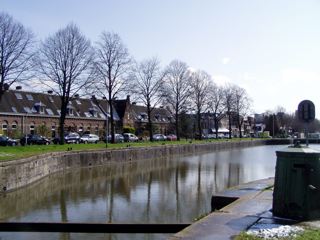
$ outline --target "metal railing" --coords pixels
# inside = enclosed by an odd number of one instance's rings
[[[0,222],[0,232],[63,232],[86,233],[151,233],[175,233],[180,231],[190,225],[190,223],[164,224],[128,224],[106,223],[66,223],[58,222],[60,223],[50,222]]]

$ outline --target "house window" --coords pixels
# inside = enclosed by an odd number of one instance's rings
[[[71,116],[75,115],[74,114],[73,109],[71,108],[67,108],[67,114]]]
[[[54,138],[56,137],[56,134],[55,127],[56,129],[55,125],[52,125],[51,130],[51,137]]]
[[[30,125],[29,130],[30,130],[30,134],[34,134],[35,132],[35,124],[33,121]]]
[[[16,130],[17,128],[17,122],[13,122],[11,126],[12,130]]]
[[[32,95],[31,94],[27,94],[26,96],[29,101],[33,101],[34,100]]]
[[[53,97],[51,96],[49,96],[49,101],[53,103],[54,101]]]
[[[5,120],[2,124],[2,129],[3,131],[7,131],[8,127],[8,124]]]
[[[28,107],[23,107],[23,108],[26,113],[32,113],[31,109]]]
[[[15,113],[17,113],[17,111],[16,107],[11,107],[12,111]]]
[[[16,98],[20,100],[23,99],[23,98],[21,94],[22,93],[15,93]]]
[[[78,105],[81,105],[81,101],[77,99],[76,102]]]
[[[36,102],[33,108],[36,113],[44,114],[45,112],[45,105],[43,103],[39,102],[37,104]]]
[[[85,116],[87,117],[91,117],[92,115],[88,112],[84,112]]]
[[[50,115],[54,115],[52,110],[49,108],[46,109],[46,110],[49,116]]]

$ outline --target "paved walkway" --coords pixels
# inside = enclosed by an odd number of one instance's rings
[[[204,218],[198,221],[182,231],[169,238],[171,240],[178,240],[182,239],[186,240],[193,239],[202,239],[204,240],[209,239],[220,240],[231,239],[243,231],[260,224],[291,224],[296,223],[291,220],[278,218],[274,217],[270,211],[272,207],[272,187],[274,183],[274,178],[262,180],[241,185],[235,188],[226,190],[218,195],[222,196],[237,197],[238,199],[225,207],[208,215]]]

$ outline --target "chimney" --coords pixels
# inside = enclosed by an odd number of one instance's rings
[[[4,85],[3,83],[3,88],[5,91],[9,90],[9,85],[10,84],[6,83]]]
[[[126,97],[127,102],[131,103],[130,102],[130,95],[127,95],[127,99]]]
[[[16,86],[16,90],[22,90],[22,86]]]

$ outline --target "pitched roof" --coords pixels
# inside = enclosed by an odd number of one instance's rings
[[[152,112],[151,113],[151,118],[153,122],[157,122],[159,123],[161,122],[166,123],[171,121],[172,117],[172,116],[168,110],[164,108],[154,108]],[[139,105],[132,104],[131,106],[134,117],[136,121],[148,122],[147,121],[147,107]]]
[[[60,117],[60,110],[61,100],[59,96],[53,94],[32,92],[28,91],[8,90],[3,94],[0,104],[0,113],[5,114],[30,114],[42,116],[53,116]],[[103,113],[99,108],[91,99],[81,98],[73,98],[68,105],[68,108],[72,110],[73,115],[68,115],[67,118],[88,118],[105,119],[105,115]],[[108,105],[107,100],[98,100],[100,105],[107,113]],[[119,120],[119,117],[115,111],[114,118],[115,120]]]

